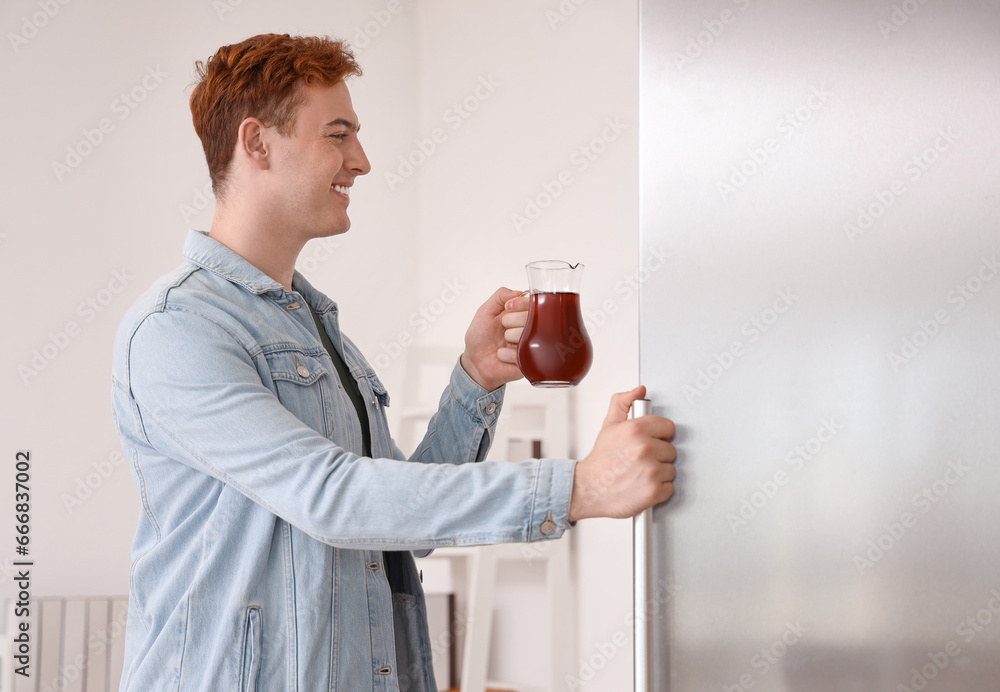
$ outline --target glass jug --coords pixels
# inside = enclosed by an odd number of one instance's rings
[[[526,267],[528,277],[530,301],[527,320],[517,350],[519,368],[529,382],[535,387],[571,387],[577,385],[589,371],[592,363],[592,344],[584,326],[580,302],[580,283],[584,265],[555,260],[531,262]]]

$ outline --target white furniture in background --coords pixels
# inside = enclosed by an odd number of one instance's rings
[[[127,597],[45,598],[29,601],[29,618],[21,618],[15,614],[16,600],[7,599],[3,613],[3,635],[0,641],[0,692],[37,692],[51,690],[62,692],[92,692],[118,689],[124,661],[124,637],[127,614]],[[14,673],[20,663],[15,660],[16,639],[22,621],[29,622],[30,654],[29,678]]]
[[[456,593],[460,613],[457,639],[462,645],[460,684],[461,692],[483,692],[488,687],[512,687],[507,683],[487,680],[497,574],[502,561],[544,562],[550,670],[547,688],[554,690],[563,688],[565,673],[571,669],[573,650],[573,600],[570,567],[570,544],[568,536],[556,541],[532,544],[512,544],[437,549],[431,556],[418,560],[418,567],[423,571],[425,593]],[[522,380],[508,385],[488,461],[518,461],[531,456],[532,441],[540,440],[544,457],[571,458],[573,390],[535,389]],[[411,452],[425,433],[427,424],[437,407],[437,398],[445,385],[459,353],[448,349],[411,347],[407,354],[407,366],[397,441],[403,451]],[[436,647],[434,656],[448,655]]]
[[[570,548],[567,538],[538,545],[514,544],[439,549],[429,557],[418,560],[418,566],[423,571],[425,593],[455,593],[463,588],[467,593],[457,629],[463,641],[461,658],[460,691],[465,692],[484,692],[488,687],[515,688],[513,684],[487,679],[498,569],[503,561],[544,562],[547,610],[544,615],[547,621],[550,669],[546,689],[557,690],[564,686],[564,677],[571,665],[573,640],[572,586],[570,572]],[[459,560],[465,560],[465,583],[460,583]],[[534,634],[534,628],[526,623],[525,635]],[[435,655],[447,655],[444,651],[434,651]]]

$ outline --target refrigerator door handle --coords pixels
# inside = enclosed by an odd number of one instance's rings
[[[652,692],[651,677],[651,663],[649,647],[651,639],[651,624],[648,611],[650,600],[650,534],[652,515],[652,510],[648,509],[633,517],[633,565],[634,571],[633,590],[634,652],[634,692]],[[634,418],[651,414],[651,402],[648,398],[633,401],[629,417]]]

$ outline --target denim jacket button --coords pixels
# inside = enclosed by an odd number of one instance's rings
[[[293,302],[287,305],[286,305],[284,309],[289,311],[294,310],[301,308],[301,303],[299,302]]]
[[[540,530],[542,534],[547,536],[553,534],[556,530],[556,525],[553,520],[551,511],[549,511],[545,520],[541,525]]]
[[[310,374],[309,370],[298,362],[297,356],[293,356],[296,367],[296,370],[299,375],[304,378],[308,378]]]
[[[496,403],[491,402],[486,406],[485,411],[487,415],[492,415],[495,411],[497,407]]]

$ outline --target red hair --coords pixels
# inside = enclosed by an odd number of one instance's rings
[[[266,125],[286,135],[304,98],[297,86],[301,83],[335,84],[362,72],[346,42],[323,37],[292,37],[288,35],[263,34],[221,48],[205,62],[196,62],[198,81],[191,95],[190,104],[195,130],[202,142],[214,191],[217,197],[224,191],[227,173],[237,141],[239,125],[248,117],[257,117]]]

